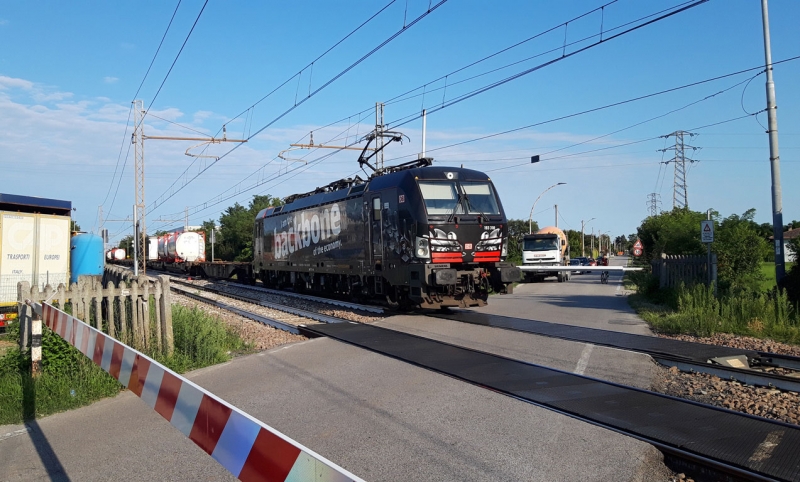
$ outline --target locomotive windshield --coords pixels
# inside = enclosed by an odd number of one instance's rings
[[[462,182],[461,186],[466,197],[469,214],[500,214],[496,198],[491,185],[486,182]]]
[[[451,215],[455,209],[455,214],[463,214],[464,210],[460,203],[460,197],[457,190],[455,181],[420,181],[419,185],[426,208],[429,215]]]
[[[426,208],[429,215],[444,215],[469,213],[470,214],[500,214],[496,196],[489,182],[479,182],[467,181],[459,183],[455,181],[419,181],[420,190],[425,203]]]
[[[540,251],[559,250],[558,239],[555,235],[554,237],[527,239],[525,239],[523,249],[525,251]]]

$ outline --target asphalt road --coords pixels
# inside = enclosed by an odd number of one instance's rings
[[[647,444],[436,373],[329,339],[316,339],[237,359],[189,374],[190,379],[368,481],[434,480],[593,481],[609,480],[632,481],[668,480],[659,452]],[[20,426],[0,426],[0,480],[179,480],[233,480],[222,468],[129,392],[88,407],[44,418],[28,433]],[[643,386],[648,383],[651,364],[645,357],[603,348],[437,319],[400,316],[381,321],[382,326],[413,332],[556,367]],[[614,284],[600,286],[597,275],[569,283],[541,283],[521,287],[514,295],[491,298],[492,310],[505,314],[527,313],[529,317],[553,322],[557,318],[593,326],[642,329],[634,324],[608,323],[629,314],[617,300]],[[557,304],[547,303],[549,289],[561,294]],[[569,315],[559,315],[561,309],[572,310]]]

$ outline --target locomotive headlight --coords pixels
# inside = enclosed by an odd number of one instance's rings
[[[415,249],[415,253],[417,258],[430,258],[430,249],[429,240],[426,238],[416,237]]]
[[[502,257],[506,257],[508,252],[508,238],[505,238],[503,241],[501,255]]]

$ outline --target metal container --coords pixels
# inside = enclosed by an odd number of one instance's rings
[[[83,233],[72,237],[70,243],[71,254],[70,259],[70,283],[76,283],[79,276],[85,275],[102,276],[104,268],[105,261],[103,240],[101,236],[88,233]]]
[[[155,236],[152,236],[148,238],[147,260],[158,260],[158,254],[159,238]]]
[[[126,256],[126,250],[119,248],[113,248],[106,253],[106,259],[115,261],[124,260]]]
[[[205,239],[203,233],[195,232],[185,232],[181,233],[170,233],[167,247],[169,259],[178,262],[182,261],[195,262],[205,261]]]

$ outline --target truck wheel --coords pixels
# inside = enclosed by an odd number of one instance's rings
[[[563,272],[559,272],[557,275],[557,280],[559,283],[563,283],[565,281]]]

